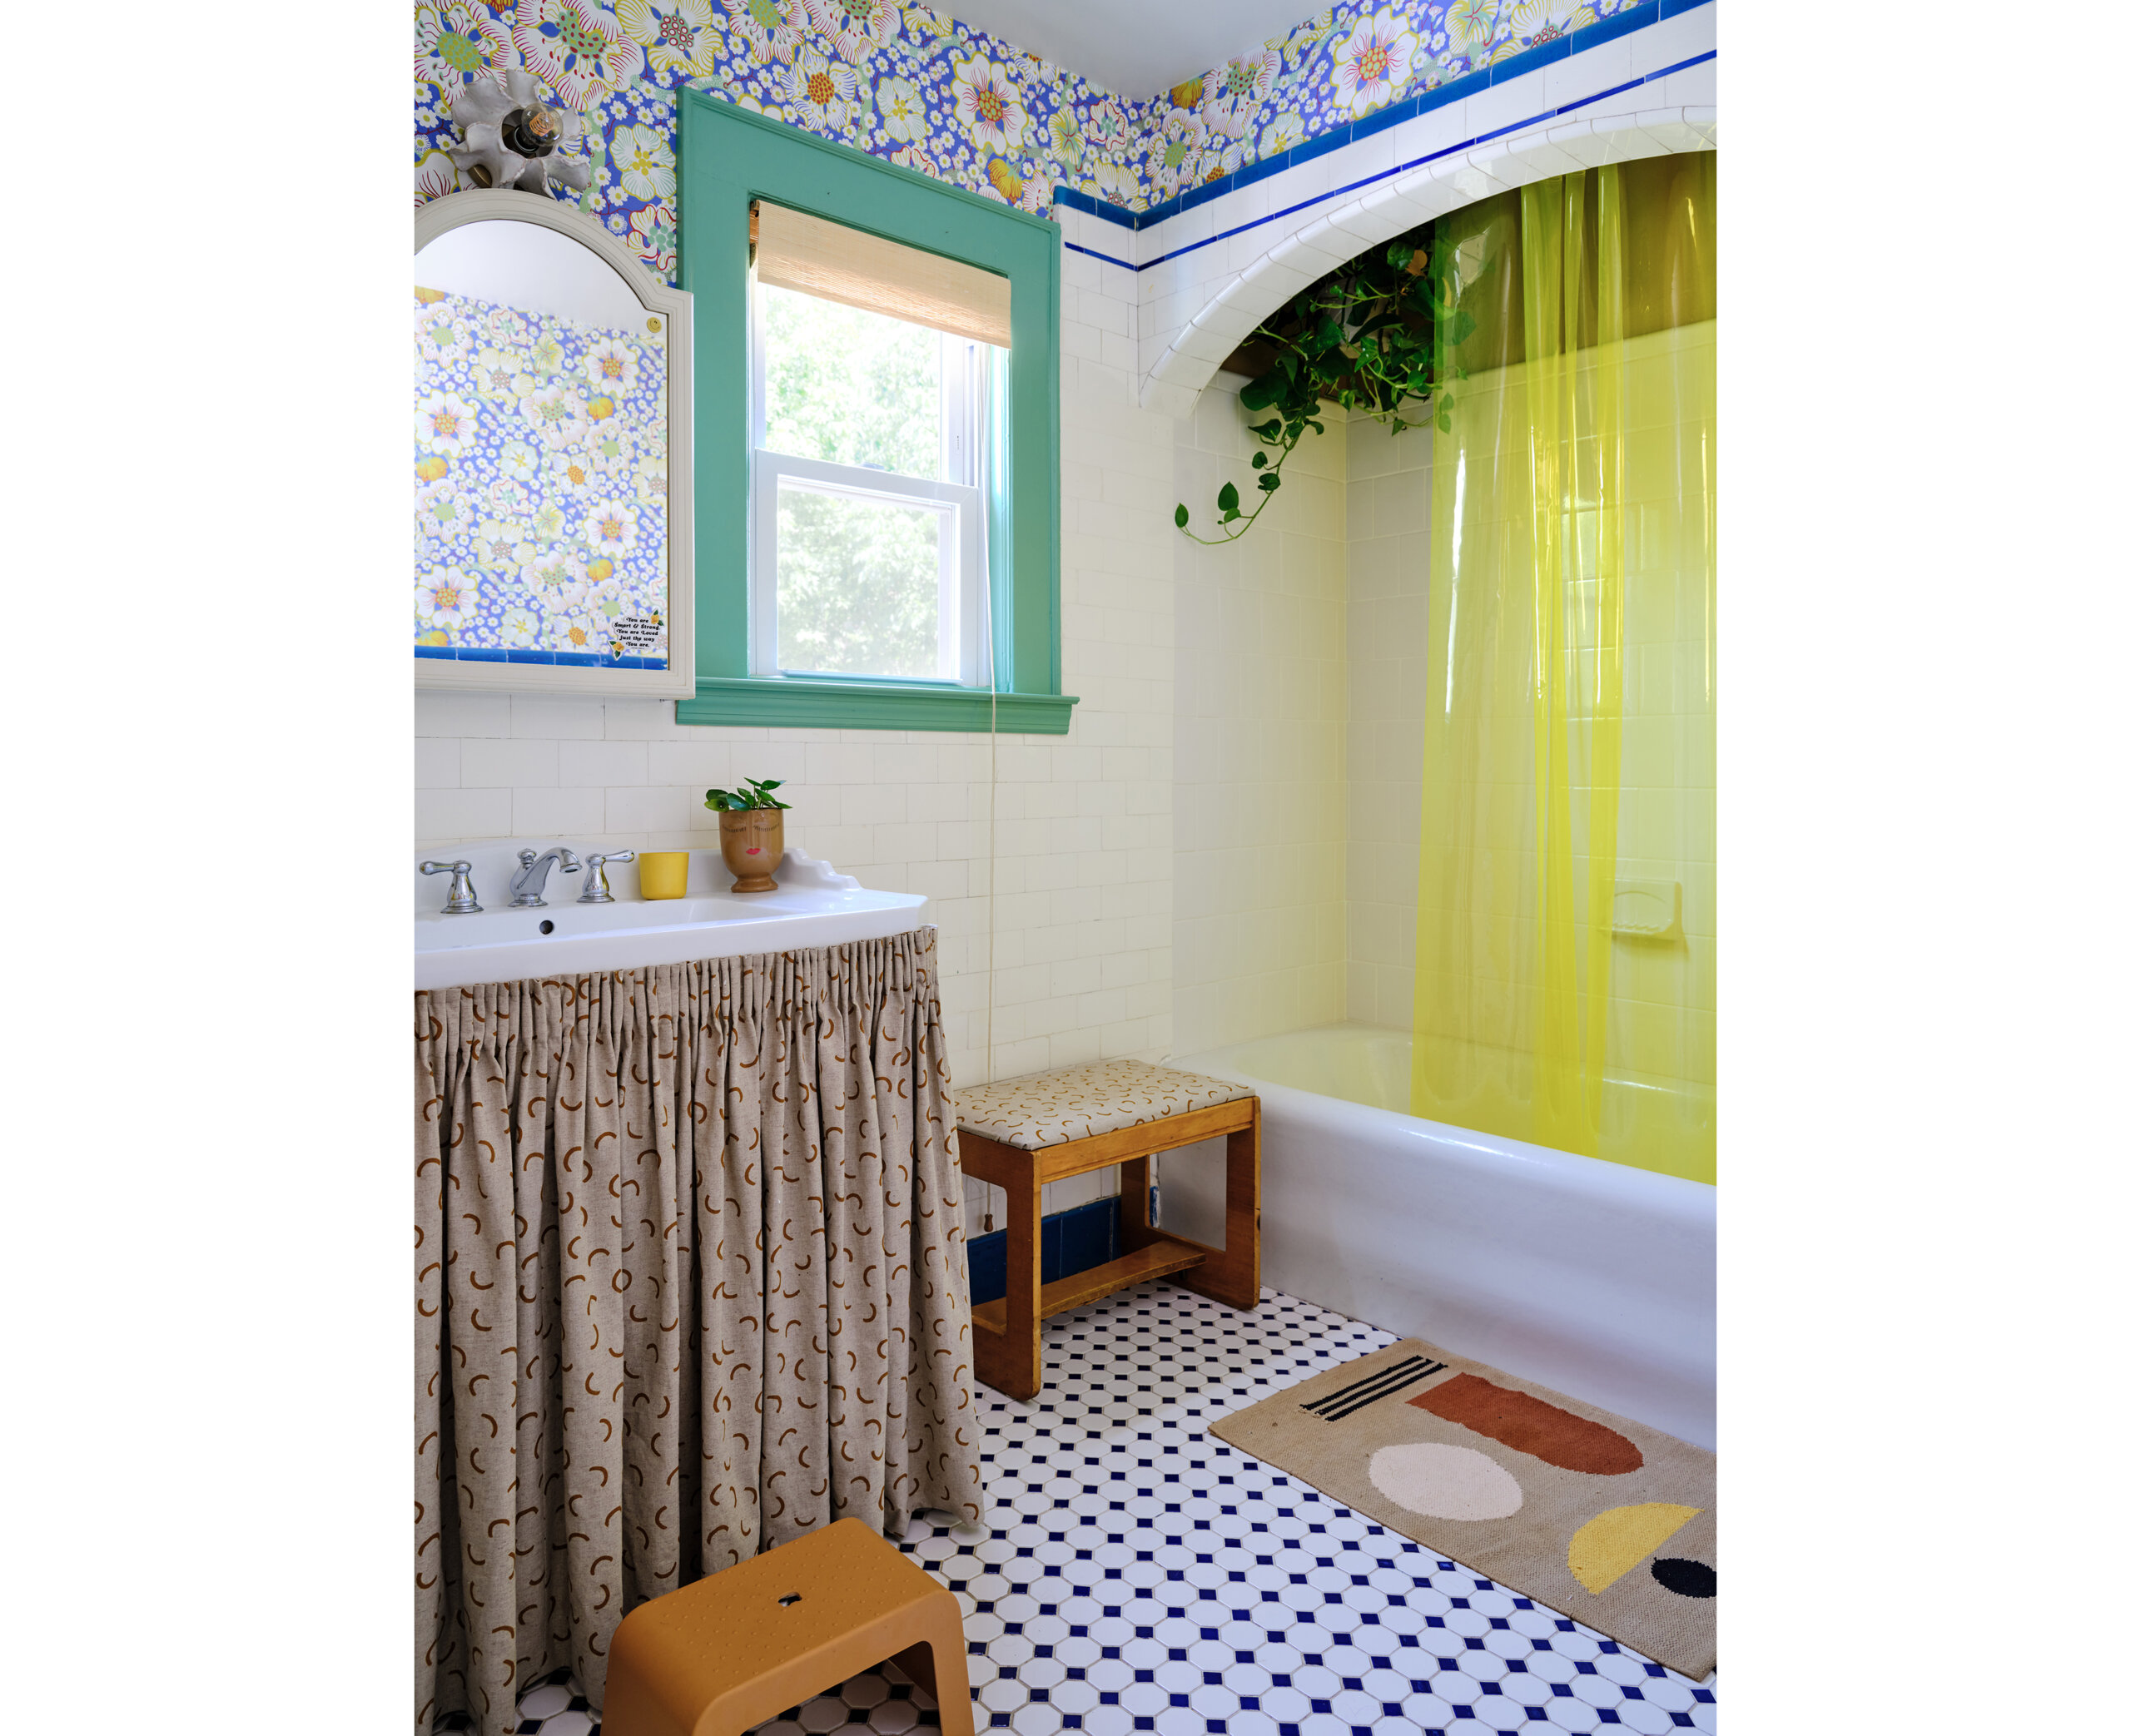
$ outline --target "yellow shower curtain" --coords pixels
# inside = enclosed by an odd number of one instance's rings
[[[1416,960],[1413,1112],[1427,1118],[1701,1181],[1715,1180],[1714,594],[1715,154],[1696,152],[1556,176],[1440,219],[1433,265],[1456,315],[1439,323],[1446,405],[1434,435],[1428,672]]]

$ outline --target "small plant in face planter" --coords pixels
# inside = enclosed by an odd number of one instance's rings
[[[738,792],[713,787],[706,792],[705,806],[718,812],[723,860],[736,877],[732,890],[738,894],[777,890],[773,875],[784,853],[782,815],[789,806],[770,793],[781,786],[781,780],[747,780]]]

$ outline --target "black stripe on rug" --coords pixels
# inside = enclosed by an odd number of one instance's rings
[[[1329,1421],[1339,1421],[1448,1366],[1448,1363],[1416,1356],[1379,1371],[1370,1376],[1300,1407]]]

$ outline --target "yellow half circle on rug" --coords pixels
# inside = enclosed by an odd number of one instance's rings
[[[1663,1543],[1702,1510],[1678,1504],[1655,1502],[1611,1508],[1587,1522],[1574,1535],[1567,1552],[1567,1564],[1577,1580],[1590,1592],[1601,1593]]]

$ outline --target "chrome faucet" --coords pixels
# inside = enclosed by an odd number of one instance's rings
[[[608,904],[615,902],[605,874],[605,865],[610,862],[633,862],[637,857],[633,851],[588,855],[585,863],[587,873],[584,888],[576,902],[582,904]]]
[[[578,873],[581,866],[573,852],[559,846],[539,856],[529,848],[519,851],[520,870],[511,879],[512,908],[545,908],[544,894],[546,878],[551,867],[559,861],[565,873]]]

